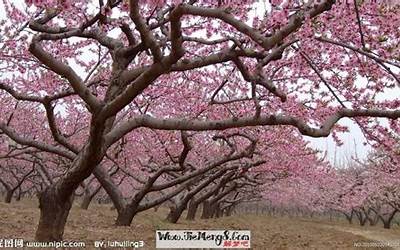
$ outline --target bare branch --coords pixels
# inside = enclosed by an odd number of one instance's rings
[[[56,141],[69,150],[76,154],[79,152],[79,149],[70,143],[68,141],[65,137],[61,135],[57,127],[54,115],[54,109],[50,101],[46,100],[42,103],[45,107],[47,118],[52,135],[55,140]]]
[[[135,24],[137,29],[139,32],[142,40],[146,47],[149,47],[154,57],[155,62],[157,62],[161,61],[162,57],[162,53],[160,48],[152,32],[147,25],[145,21],[139,12],[140,7],[139,9],[138,1],[136,0],[131,0],[129,1],[130,9],[130,17]]]
[[[105,139],[107,145],[111,145],[123,136],[135,128],[144,127],[163,130],[191,130],[195,131],[216,130],[222,130],[237,127],[276,125],[290,125],[296,127],[303,135],[307,135],[313,137],[327,137],[334,125],[341,119],[347,117],[384,117],[392,119],[398,119],[400,116],[400,110],[396,110],[358,109],[339,109],[337,112],[327,118],[320,128],[312,128],[303,120],[299,118],[281,114],[273,115],[261,115],[258,117],[253,117],[233,118],[222,120],[210,120],[190,119],[168,118],[163,119],[152,117],[148,115],[141,115],[122,123],[107,134]]]

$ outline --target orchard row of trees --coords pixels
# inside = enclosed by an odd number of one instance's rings
[[[170,211],[166,219],[174,224],[180,219],[184,211],[187,210],[186,220],[193,220],[197,217],[206,218],[229,216],[235,213],[261,212],[272,215],[307,216],[321,215],[327,217],[345,217],[351,224],[356,218],[360,225],[375,225],[381,222],[385,228],[390,228],[400,209],[400,189],[398,163],[385,152],[379,151],[371,155],[366,162],[355,161],[349,166],[334,168],[322,160],[302,141],[297,139],[296,145],[303,145],[290,155],[286,155],[284,146],[289,143],[288,138],[263,138],[275,142],[263,148],[261,143],[250,135],[237,133],[204,138],[202,134],[189,136],[185,131],[179,134],[148,131],[148,139],[141,138],[140,143],[146,140],[146,148],[142,155],[146,158],[127,165],[132,159],[126,152],[128,148],[134,148],[138,146],[125,141],[100,168],[75,191],[75,198],[80,197],[80,207],[87,210],[93,199],[100,203],[112,203],[117,212],[116,225],[130,225],[135,215],[139,212],[153,208],[156,212],[159,206],[168,206]],[[53,165],[42,154],[35,152],[26,152],[23,146],[16,144],[10,144],[2,157],[1,179],[4,202],[9,203],[14,196],[17,201],[23,196],[31,197],[42,191],[61,175],[57,170],[62,163],[58,162],[50,170],[44,166]],[[197,158],[185,159],[193,149]],[[198,142],[204,148],[194,147],[194,141]],[[240,144],[238,138],[242,138],[242,149],[238,149]],[[179,154],[178,150],[181,142],[184,146]],[[161,154],[152,149],[164,149]],[[206,148],[208,153],[206,157],[202,154]],[[198,215],[198,210],[201,205],[202,213]],[[261,155],[260,150],[269,152]],[[290,138],[292,144],[297,138]],[[155,144],[149,148],[150,141]],[[210,162],[209,158],[218,160]]]
[[[268,192],[265,198],[271,202],[269,207],[266,212],[273,214],[277,207],[287,215],[306,216],[318,215],[327,218],[341,218],[346,219],[350,224],[356,219],[362,227],[367,224],[373,226],[379,223],[385,228],[389,228],[395,223],[399,223],[398,215],[400,215],[399,154],[390,155],[387,151],[379,150],[370,155],[366,161],[353,160],[349,165],[334,169],[327,169],[325,177],[316,182],[315,180],[299,179],[294,179],[290,182],[284,181],[280,183],[275,183],[273,189]],[[283,193],[286,195],[277,195],[277,193]]]
[[[310,169],[320,162],[313,151],[306,147],[306,143],[299,137],[288,138],[289,131],[285,136],[277,137],[275,131],[265,131],[262,137],[257,138],[248,131],[247,133],[237,132],[221,133],[211,137],[202,133],[190,134],[186,132],[174,133],[160,133],[156,131],[141,131],[133,137],[124,139],[122,143],[109,152],[106,159],[95,170],[92,176],[85,180],[75,192],[75,196],[82,196],[81,207],[87,209],[93,198],[103,189],[114,206],[118,214],[116,225],[130,225],[135,215],[140,212],[167,203],[171,210],[167,219],[171,222],[176,223],[185,209],[188,209],[188,218],[194,219],[199,205],[203,204],[202,217],[207,218],[229,211],[241,202],[261,199],[262,186],[268,179],[271,183],[295,174],[300,175],[302,165],[307,162]],[[5,202],[10,202],[13,192],[18,197],[24,192],[30,195],[44,190],[60,177],[68,166],[63,166],[63,159],[59,157],[54,158],[42,152],[33,152],[18,144],[10,143],[2,156],[2,182],[6,195]],[[133,158],[131,149],[141,149],[141,158]],[[289,155],[285,150],[289,142],[297,145]],[[299,157],[303,157],[305,162],[299,162]],[[279,162],[281,169],[274,169]],[[267,177],[265,167],[270,169]]]
[[[310,184],[303,185],[305,195],[312,195],[306,189],[317,189],[318,180],[332,180],[328,167],[309,149],[301,136],[323,137],[347,130],[337,122],[343,118],[350,118],[359,125],[368,140],[391,150],[398,143],[393,136],[399,133],[399,49],[399,6],[376,1],[267,1],[261,6],[257,1],[159,0],[146,1],[109,0],[105,1],[55,0],[16,1],[2,0],[3,19],[0,23],[0,89],[2,110],[0,114],[2,187],[9,196],[38,192],[40,215],[36,236],[37,241],[58,241],[62,239],[65,226],[75,195],[84,195],[87,204],[101,186],[112,201],[118,213],[116,225],[129,225],[137,213],[168,201],[171,209],[168,220],[177,221],[186,207],[190,207],[193,215],[201,202],[208,216],[221,213],[237,202],[264,196],[285,180],[298,179]]]

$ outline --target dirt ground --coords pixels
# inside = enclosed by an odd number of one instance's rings
[[[93,244],[94,240],[118,241],[129,240],[143,240],[145,244],[144,249],[155,249],[155,229],[204,229],[223,230],[228,229],[251,230],[251,244],[253,249],[391,249],[389,248],[357,247],[353,244],[359,243],[364,244],[379,241],[388,241],[400,243],[400,229],[398,228],[388,230],[377,227],[368,227],[362,228],[356,225],[350,225],[344,222],[317,221],[315,220],[282,218],[257,215],[245,215],[205,220],[198,220],[190,222],[183,219],[177,224],[171,224],[163,220],[168,210],[160,209],[157,213],[152,210],[144,212],[135,217],[131,227],[117,227],[113,225],[116,213],[107,205],[93,205],[86,211],[74,206],[71,213],[66,227],[64,236],[65,240],[85,241],[87,248],[94,248]],[[9,204],[0,203],[0,239],[19,238],[26,240],[33,240],[35,229],[38,222],[39,210],[35,201],[26,200]]]

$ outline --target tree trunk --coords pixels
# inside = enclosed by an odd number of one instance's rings
[[[94,169],[93,174],[99,182],[101,186],[106,192],[109,198],[112,201],[113,205],[112,207],[117,208],[117,212],[119,210],[123,211],[123,208],[127,206],[121,191],[118,187],[113,181],[111,177],[104,168],[100,165]]]
[[[219,205],[215,205],[217,206],[214,206],[214,216],[217,218],[219,218],[223,216],[223,211]]]
[[[360,226],[364,226],[367,220],[366,217],[364,217],[361,213],[361,211],[359,217],[359,222]]]
[[[116,226],[130,226],[134,217],[137,213],[137,210],[134,208],[130,208],[129,206],[116,211],[118,212],[118,214],[115,223]]]
[[[60,199],[56,192],[54,188],[48,187],[39,195],[39,199],[40,217],[39,224],[36,233],[35,239],[40,242],[61,241],[63,237],[64,229],[67,219],[70,210],[72,205],[73,199],[73,195],[66,199]]]
[[[211,204],[209,208],[209,217],[207,218],[215,218],[217,215],[218,204]]]
[[[82,204],[81,202],[80,208],[86,210],[87,210],[94,196],[93,196],[89,193],[85,193],[83,197]]]
[[[22,192],[20,188],[16,198],[16,201],[20,201],[22,196]]]
[[[199,204],[195,202],[194,203],[193,201],[189,203],[188,211],[186,219],[189,220],[195,220],[196,214]]]
[[[211,210],[211,206],[207,200],[202,203],[202,212],[201,219],[206,219],[210,218]]]
[[[232,206],[227,207],[225,211],[225,216],[231,216],[234,209],[234,205],[230,205]]]
[[[375,216],[373,218],[369,218],[369,222],[370,226],[374,226],[378,223],[379,219],[379,217],[376,213]]]
[[[398,211],[396,208],[395,211],[394,209],[392,213],[391,213],[385,218],[382,216],[380,216],[381,220],[383,223],[385,229],[390,229],[391,227],[391,223],[394,217]]]
[[[102,186],[100,184],[92,193],[89,188],[89,187],[86,188],[84,192],[83,199],[80,207],[83,209],[87,210],[94,197],[98,194],[101,189]]]
[[[346,218],[349,223],[349,224],[353,224],[353,218],[354,212],[353,211],[349,214],[347,214],[343,212],[343,214],[344,214]]]
[[[181,216],[184,210],[185,210],[185,206],[183,205],[179,205],[176,207],[171,207],[170,211],[166,219],[168,221],[171,223],[177,223],[177,222]]]
[[[12,198],[14,191],[10,190],[7,190],[6,193],[4,201],[6,203],[11,203]]]
[[[358,220],[359,220],[359,224],[360,226],[364,226],[365,225],[366,219],[363,218],[363,213],[359,211],[356,211],[355,213]]]
[[[137,214],[140,212],[139,207],[139,202],[137,201],[133,201],[129,204],[123,206],[125,207],[119,208],[117,208],[118,215],[116,220],[115,221],[115,225],[118,226],[130,226],[132,223],[132,221],[136,214]]]
[[[69,212],[71,208],[75,190],[76,190],[82,181],[89,177],[104,157],[107,149],[104,146],[104,134],[108,133],[112,127],[115,120],[115,116],[110,117],[105,120],[101,119],[97,115],[93,113],[90,123],[89,137],[85,146],[80,150],[78,154],[67,156],[71,160],[71,164],[67,172],[55,182],[46,188],[39,197],[40,218],[38,227],[36,233],[36,240],[44,242],[55,241],[62,241],[64,229]],[[109,88],[106,94],[106,101],[113,94]]]
[[[384,228],[386,229],[390,229],[391,227],[391,221],[383,221]]]

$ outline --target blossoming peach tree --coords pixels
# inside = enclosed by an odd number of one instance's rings
[[[1,23],[0,82],[2,109],[0,127],[1,133],[19,144],[33,148],[62,159],[67,165],[64,174],[42,191],[39,200],[41,214],[35,238],[40,241],[61,240],[71,205],[74,192],[82,182],[93,173],[112,148],[132,132],[144,128],[159,130],[196,131],[217,131],[254,126],[291,126],[306,136],[323,137],[346,129],[336,123],[344,117],[355,119],[366,135],[374,136],[376,127],[388,126],[398,131],[400,115],[398,93],[400,82],[398,71],[400,66],[399,33],[400,19],[399,6],[386,4],[379,1],[345,1],[321,0],[267,1],[261,5],[255,1],[159,0],[147,1],[105,0],[91,1],[69,0],[38,0],[14,1],[2,0],[4,14]],[[378,117],[391,119],[388,124],[376,124]],[[388,92],[396,96],[389,98],[381,98]],[[13,112],[14,118],[8,121]]]

